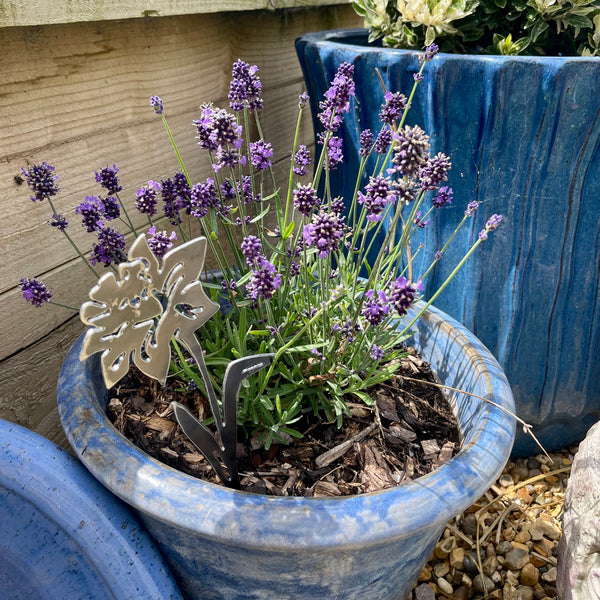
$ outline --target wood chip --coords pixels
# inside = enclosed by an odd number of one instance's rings
[[[355,443],[363,440],[368,437],[377,426],[374,422],[369,426],[344,442],[325,452],[315,459],[315,464],[319,469],[327,466],[348,452],[352,448]]]

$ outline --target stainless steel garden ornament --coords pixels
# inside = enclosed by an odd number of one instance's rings
[[[184,432],[205,456],[226,485],[240,487],[236,461],[237,427],[237,402],[242,380],[268,365],[274,354],[264,354],[245,357],[232,361],[227,367],[223,383],[222,411],[219,406],[195,331],[221,308],[207,296],[199,278],[204,268],[207,240],[203,237],[198,237],[171,250],[159,261],[148,246],[145,235],[141,234],[133,243],[128,254],[128,261],[118,265],[116,272],[109,272],[103,275],[89,293],[90,301],[83,304],[80,311],[80,317],[84,324],[89,325],[80,356],[82,361],[99,351],[103,375],[107,388],[111,388],[126,375],[132,362],[144,374],[164,384],[168,375],[171,359],[171,342],[172,338],[186,347],[198,366],[213,414],[219,440],[185,406],[173,402],[175,415]]]

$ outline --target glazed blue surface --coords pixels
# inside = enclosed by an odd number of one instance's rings
[[[163,560],[149,536],[129,509],[99,484],[77,460],[45,438],[16,424],[0,420],[0,598],[8,600],[147,600],[181,600],[181,596]]]
[[[501,213],[505,220],[436,300],[436,305],[468,327],[497,357],[511,384],[519,416],[535,426],[535,432],[549,451],[583,439],[590,426],[600,418],[600,231],[598,212],[600,205],[600,58],[505,57],[439,54],[426,68],[425,77],[414,98],[408,120],[431,134],[431,153],[445,152],[453,163],[448,184],[454,188],[454,204],[432,215],[432,224],[415,243],[425,242],[416,271],[428,266],[462,217],[467,203],[475,199],[482,203],[472,223],[457,236],[425,285],[425,297],[430,296],[451,272],[492,213]],[[316,129],[316,106],[343,60],[354,64],[358,102],[342,127],[345,167],[331,173],[332,194],[351,198],[355,179],[346,175],[357,170],[360,131],[366,127],[378,132],[377,116],[384,99],[377,68],[388,90],[409,93],[419,66],[417,52],[368,46],[366,29],[309,34],[297,39],[296,46],[311,102]],[[538,447],[520,431],[513,450],[518,454],[538,453]]]
[[[323,498],[268,497],[229,489],[198,480],[168,467],[144,454],[116,431],[105,414],[107,392],[100,375],[98,356],[79,362],[82,335],[68,353],[61,371],[58,387],[58,407],[63,427],[74,450],[96,478],[135,509],[159,546],[187,600],[287,599],[400,600],[406,597],[448,520],[471,505],[495,480],[509,456],[515,433],[515,420],[499,409],[461,393],[456,396],[456,409],[465,441],[459,454],[436,471],[409,484],[382,492],[333,499]],[[414,341],[446,384],[489,398],[511,411],[514,407],[510,387],[496,360],[466,329],[433,308],[421,320]]]

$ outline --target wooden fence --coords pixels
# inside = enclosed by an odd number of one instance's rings
[[[298,96],[303,90],[303,80],[293,44],[296,37],[309,31],[362,25],[347,3],[317,0],[186,1],[182,0],[139,2],[46,1],[0,2],[0,203],[2,218],[0,222],[0,319],[4,332],[0,355],[0,417],[25,425],[59,443],[65,443],[56,412],[55,387],[62,357],[84,328],[73,311],[49,305],[36,308],[23,301],[18,284],[20,277],[39,277],[53,290],[56,300],[78,307],[95,281],[61,234],[49,226],[50,210],[46,203],[32,202],[20,168],[43,160],[56,167],[61,191],[56,198],[56,209],[71,221],[69,230],[76,241],[89,249],[90,241],[73,210],[86,196],[100,193],[93,172],[117,163],[125,197],[131,202],[137,188],[148,180],[172,176],[178,167],[159,120],[148,105],[150,95],[161,95],[176,140],[196,181],[208,176],[208,163],[198,150],[191,121],[198,116],[198,105],[208,100],[225,107],[232,63],[238,58],[259,66],[264,92],[263,128],[265,138],[274,144],[276,166],[287,167],[294,130]],[[300,136],[303,143],[312,144],[312,125],[307,117]]]

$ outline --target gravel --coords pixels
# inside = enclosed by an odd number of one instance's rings
[[[561,517],[564,497],[571,464],[577,449],[574,447],[546,455],[542,454],[509,462],[495,484],[472,506],[449,523],[407,600],[558,600],[556,588],[556,560],[558,541],[561,534]]]

